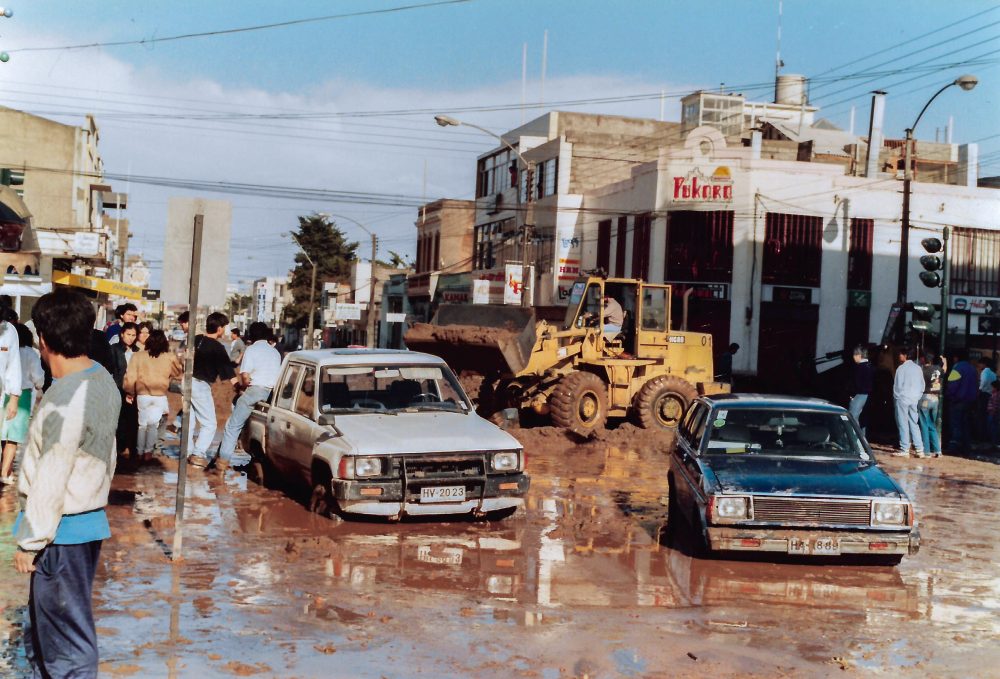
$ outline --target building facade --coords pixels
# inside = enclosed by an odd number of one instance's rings
[[[0,294],[12,294],[18,298],[21,316],[27,316],[34,299],[51,289],[54,271],[57,283],[79,286],[95,292],[99,300],[111,302],[122,298],[140,299],[140,288],[126,284],[109,285],[112,281],[123,282],[124,262],[129,238],[128,221],[121,214],[127,207],[127,195],[113,190],[104,180],[103,162],[98,151],[99,131],[93,116],[87,116],[82,127],[67,125],[14,109],[0,108],[0,157],[4,158],[3,178],[23,199],[31,214],[32,238],[24,241],[18,249],[5,248],[0,256],[6,272]]]

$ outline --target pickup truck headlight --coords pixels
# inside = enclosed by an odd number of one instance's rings
[[[872,525],[901,526],[907,524],[908,505],[901,502],[877,502],[873,502],[872,519]]]
[[[713,509],[713,518],[719,521],[736,521],[748,519],[748,499],[744,497],[715,496],[714,500]]]
[[[381,476],[382,471],[382,462],[380,458],[370,457],[359,457],[355,459],[354,470],[357,478]]]
[[[517,471],[520,467],[520,455],[518,451],[505,451],[493,453],[491,461],[491,466],[494,471],[503,472]]]

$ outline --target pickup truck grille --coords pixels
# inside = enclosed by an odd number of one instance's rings
[[[789,525],[836,525],[869,526],[871,521],[870,502],[866,500],[849,500],[843,501],[821,500],[808,500],[799,498],[767,497],[754,496],[753,501],[753,521]]]
[[[408,458],[404,458],[404,462],[406,478],[410,480],[437,479],[457,479],[471,477],[482,477],[485,473],[485,461],[482,455],[452,456]]]

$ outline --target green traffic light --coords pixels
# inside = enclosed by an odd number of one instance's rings
[[[10,57],[8,53],[6,52],[0,52],[0,62],[1,62],[5,63],[9,61]]]

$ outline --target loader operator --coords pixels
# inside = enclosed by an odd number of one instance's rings
[[[618,335],[621,331],[624,320],[624,312],[619,302],[615,299],[606,295],[603,298],[603,320],[604,318],[603,332],[606,339],[611,339]]]

